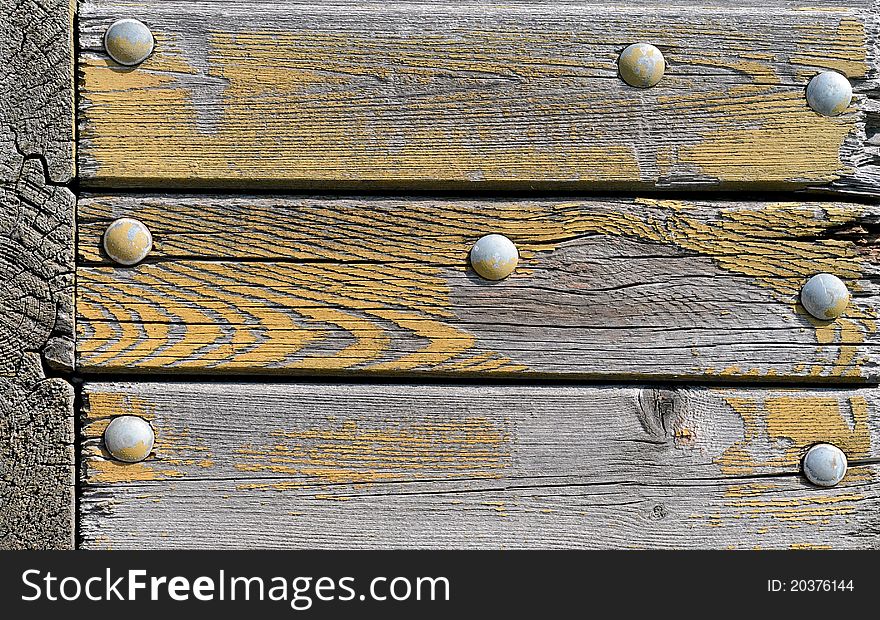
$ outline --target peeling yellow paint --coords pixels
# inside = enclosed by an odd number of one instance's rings
[[[828,490],[801,496],[781,495],[783,489],[775,485],[764,488],[762,483],[730,485],[724,500],[718,510],[700,514],[690,514],[689,518],[702,522],[703,526],[715,528],[730,525],[732,521],[745,520],[737,528],[751,528],[750,523],[761,523],[753,532],[757,535],[766,535],[779,529],[795,530],[807,527],[814,533],[827,526],[831,527],[846,521],[847,516],[855,513],[858,508],[857,503],[865,499],[863,494]]]
[[[724,399],[743,420],[743,438],[727,448],[715,461],[726,475],[740,475],[752,473],[759,467],[796,468],[806,449],[815,443],[829,442],[839,446],[851,459],[866,458],[871,452],[871,435],[869,423],[869,404],[863,396],[821,396],[797,394],[744,397],[725,394]]]
[[[87,424],[84,429],[87,437],[100,437],[112,419],[117,416],[126,415],[136,416],[152,422],[155,417],[155,407],[151,402],[139,396],[125,393],[121,391],[111,391],[96,391],[88,393],[88,405],[83,408]]]
[[[101,439],[104,431],[112,418],[119,415],[135,415],[150,421],[156,436],[152,452],[144,461],[136,463],[123,463],[113,459],[103,446],[103,442],[86,446],[84,452],[88,465],[86,471],[90,482],[118,483],[155,480],[186,476],[189,468],[213,468],[212,452],[204,437],[193,437],[189,429],[170,425],[167,418],[159,414],[156,404],[148,398],[113,389],[103,390],[91,390],[86,393],[88,406],[83,408],[87,422],[83,428],[85,439]]]
[[[857,223],[865,209],[856,205],[816,205],[788,202],[769,203],[756,210],[732,204],[710,220],[699,204],[672,200],[636,199],[645,212],[576,202],[499,204],[480,210],[455,203],[416,201],[407,209],[349,203],[330,208],[308,203],[290,224],[260,210],[244,211],[239,222],[227,222],[228,228],[243,231],[247,246],[281,259],[325,260],[326,264],[292,263],[179,262],[143,265],[124,280],[98,269],[81,270],[78,291],[81,366],[161,368],[357,370],[364,372],[433,371],[518,373],[528,369],[526,363],[483,348],[478,338],[457,322],[451,273],[466,270],[469,246],[488,229],[509,236],[518,244],[524,266],[537,267],[566,240],[586,235],[602,235],[661,244],[711,258],[720,269],[746,277],[769,292],[770,299],[790,307],[793,317],[813,327],[817,345],[810,361],[792,359],[790,368],[771,368],[734,363],[719,367],[695,358],[694,374],[746,377],[804,375],[830,377],[858,377],[865,362],[865,334],[876,332],[876,312],[855,300],[840,319],[831,323],[810,318],[797,302],[800,284],[820,270],[840,275],[856,293],[864,262],[853,241],[820,238],[824,231]],[[169,251],[191,255],[238,252],[243,240],[217,232],[166,241]],[[182,205],[171,214],[158,205],[138,215],[160,226],[211,226],[200,206]],[[93,325],[104,326],[110,313],[121,331],[85,336]],[[525,268],[512,274],[511,281],[532,277]],[[344,227],[345,241],[330,232]],[[87,242],[79,247],[85,253],[96,251]],[[376,264],[358,264],[351,261],[380,261]],[[414,261],[403,265],[388,260]]]
[[[729,484],[725,493],[725,497],[745,497],[760,496],[779,488],[778,484],[758,483],[747,483],[745,484]]]
[[[504,425],[482,418],[469,418],[455,421],[425,423],[389,422],[377,427],[366,426],[353,420],[332,423],[329,427],[298,430],[279,430],[272,433],[273,443],[263,446],[243,446],[232,451],[235,457],[234,469],[244,472],[269,473],[291,476],[289,480],[243,485],[242,488],[282,490],[322,484],[347,484],[418,478],[467,476],[490,477],[509,466],[512,439]]]
[[[806,110],[801,92],[782,86],[774,67],[785,61],[840,70],[852,77],[862,77],[866,70],[864,25],[843,15],[834,34],[805,18],[795,48],[766,52],[747,37],[717,51],[703,46],[698,53],[688,53],[687,30],[659,33],[673,49],[681,47],[687,64],[704,64],[739,78],[733,81],[667,76],[668,83],[682,82],[688,95],[653,95],[649,120],[643,103],[629,93],[583,87],[594,72],[614,69],[611,58],[568,57],[558,51],[570,45],[569,33],[542,31],[540,39],[520,28],[513,31],[476,29],[447,36],[376,37],[347,32],[270,30],[207,33],[207,58],[195,62],[171,35],[157,31],[157,52],[135,71],[118,71],[91,54],[81,58],[85,100],[84,153],[95,162],[101,179],[273,181],[314,183],[322,181],[413,182],[546,182],[650,184],[673,169],[724,182],[825,181],[844,173],[838,146],[855,127],[854,117],[824,122]],[[664,144],[656,146],[645,139],[645,131],[667,127]],[[709,36],[715,26],[703,24],[700,34]],[[675,121],[684,116],[694,119],[686,126]],[[733,34],[727,29],[718,39],[726,42]]]
[[[864,495],[853,493],[847,493],[830,497],[817,495],[792,498],[760,499],[741,499],[727,502],[725,505],[752,518],[769,517],[786,524],[795,524],[822,525],[828,522],[830,517],[838,517],[856,512],[854,503],[864,499]]]
[[[871,441],[867,402],[863,396],[852,396],[847,399],[836,397],[816,397],[808,398],[793,396],[766,398],[764,406],[767,413],[766,422],[767,433],[771,440],[790,440],[794,444],[786,450],[784,462],[798,462],[805,447],[818,442],[833,443],[842,449],[850,459],[864,458],[870,455]]]
[[[791,63],[802,64],[822,70],[836,70],[851,79],[858,79],[866,77],[868,41],[864,23],[851,18],[842,18],[835,32],[831,32],[826,28],[816,24],[805,23],[798,28],[797,34],[800,35],[796,43],[796,51],[790,58]],[[833,54],[817,54],[817,45],[830,40],[835,42],[835,49]],[[807,74],[803,76],[807,79],[813,75]]]
[[[760,413],[758,405],[753,399],[738,397],[726,397],[726,401],[744,421],[743,438],[727,448],[716,460],[723,473],[727,475],[740,475],[752,473],[756,465],[749,450],[749,446],[753,442],[760,431],[758,424]]]
[[[83,137],[104,178],[321,181],[437,181],[438,169],[450,179],[652,183],[658,169],[664,178],[676,171],[728,183],[822,182],[847,171],[840,159],[841,144],[856,126],[855,115],[820,118],[806,107],[800,89],[784,88],[774,67],[785,61],[837,69],[856,79],[866,73],[864,24],[842,14],[833,34],[810,18],[799,27],[796,50],[765,50],[746,37],[731,50],[702,49],[687,60],[738,77],[707,90],[701,84],[653,95],[650,124],[638,100],[580,89],[576,98],[567,91],[574,71],[609,67],[605,59],[549,57],[548,34],[471,31],[466,37],[396,37],[391,41],[336,32],[308,31],[210,32],[204,68],[171,33],[157,32],[157,52],[136,70],[122,71],[90,53],[81,58],[84,97],[88,102]],[[526,364],[478,348],[472,333],[448,324],[455,315],[441,268],[424,269],[405,279],[404,270],[346,266],[326,275],[327,267],[266,267],[236,275],[237,265],[176,266],[172,268],[146,266],[124,284],[89,270],[77,303],[83,314],[81,358],[84,367],[339,370],[404,371],[434,367],[451,371],[513,373],[527,370]],[[594,232],[666,243],[712,257],[722,268],[750,276],[795,308],[797,279],[823,269],[853,280],[860,276],[860,260],[850,242],[773,242],[773,232],[828,228],[854,217],[830,206],[826,223],[796,205],[782,205],[773,217],[730,211],[720,223],[699,223],[673,201],[656,202],[677,211],[670,221],[598,214],[561,223],[550,208],[501,221],[524,241],[523,259],[557,248],[561,239]],[[414,246],[355,231],[358,243],[318,239],[314,233],[293,246],[294,258],[357,259],[465,262],[466,245],[494,221],[441,210],[439,216],[464,216],[466,226],[430,248]],[[816,324],[817,360],[795,371],[834,377],[858,376],[862,331],[876,329],[873,312],[853,309],[834,327]],[[523,96],[501,98],[461,74],[517,79]],[[277,253],[278,225],[257,222],[253,252]],[[373,102],[376,84],[392,84],[403,90],[417,85],[419,94],[389,105],[384,94]],[[775,370],[728,363],[716,372],[724,376],[774,376]],[[653,123],[675,127],[672,144],[643,144]],[[394,357],[395,336],[425,341],[416,352]],[[352,335],[353,344],[314,355],[342,332]],[[675,50],[684,31],[656,29]],[[684,128],[673,123],[686,114],[708,121]],[[636,116],[641,121],[608,128],[606,120]],[[700,27],[701,34],[731,34],[710,23]],[[824,362],[822,345],[839,351],[836,360]],[[170,322],[187,326],[184,340],[169,328]],[[189,251],[212,240],[193,235]],[[636,140],[622,138],[630,124],[638,131]],[[464,88],[434,88],[440,79]],[[316,218],[309,230],[320,231],[326,222]],[[244,280],[256,287],[245,292],[235,287]],[[110,315],[121,335],[104,323]],[[193,83],[203,86],[196,104]]]
[[[788,109],[771,119],[764,119],[759,128],[745,128],[723,129],[707,133],[704,140],[691,146],[682,147],[680,154],[681,161],[692,165],[705,175],[730,183],[748,183],[757,178],[770,182],[790,182],[807,181],[819,184],[833,181],[850,170],[841,164],[840,153],[845,139],[853,127],[852,121],[844,117],[820,117],[802,104],[803,93],[784,93],[773,96],[766,106],[773,108],[773,100],[786,101]],[[745,117],[749,113],[744,109],[741,115]]]
[[[87,470],[90,483],[129,483],[133,482],[163,480],[168,478],[185,476],[183,472],[166,468],[160,463],[148,461],[137,463],[124,463],[108,459],[89,459]]]
[[[506,510],[505,506],[506,506],[505,502],[498,501],[496,502],[482,502],[481,505],[488,507],[495,511],[498,515],[504,517],[509,516],[509,514]]]

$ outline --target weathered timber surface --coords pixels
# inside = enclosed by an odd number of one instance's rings
[[[844,0],[829,8],[813,2],[536,2],[273,2],[140,0],[135,3],[101,0],[80,3],[81,115],[80,173],[84,183],[96,186],[229,186],[433,188],[704,189],[792,189],[814,187],[863,193],[875,193],[880,185],[877,133],[878,0]],[[136,69],[121,69],[104,54],[100,40],[108,24],[123,14],[147,22],[158,40],[155,54]],[[616,57],[627,44],[646,40],[660,47],[669,63],[660,85],[644,91],[626,86],[616,75]],[[828,69],[842,72],[853,82],[856,94],[852,107],[839,118],[825,118],[809,110],[803,91],[811,76]]]
[[[877,380],[877,207],[844,203],[676,201],[640,199],[547,200],[471,200],[148,195],[126,196],[88,195],[79,203],[78,365],[85,371],[312,373],[323,372],[536,375],[637,378],[862,381]],[[156,247],[147,262],[131,269],[114,267],[100,254],[100,237],[108,223],[120,216],[138,217],[152,229]],[[811,319],[796,301],[803,281],[823,270],[845,279],[854,297],[845,316],[832,323]],[[467,256],[473,242],[490,231],[507,234],[522,253],[518,270],[504,282],[486,282],[469,270]]]
[[[681,548],[880,547],[880,467],[880,393],[876,390],[790,390],[556,386],[91,383],[84,388],[81,529],[86,548],[323,548],[452,547]],[[108,459],[100,437],[112,416],[134,413],[150,420],[156,432],[155,452],[144,463],[124,464]],[[810,444],[830,440],[846,452],[852,465],[840,486],[829,490],[810,486],[799,473],[799,460]]]
[[[19,177],[22,157],[35,158],[44,162],[47,176],[52,182],[65,183],[74,176],[73,90],[74,86],[72,49],[73,33],[73,6],[65,0],[15,0],[4,3],[0,28],[0,143],[0,179],[7,184]]]
[[[61,378],[47,378],[44,365],[65,370],[73,365],[73,232],[74,195],[63,184],[74,176],[72,33],[72,4],[67,0],[20,0],[4,3],[0,23],[0,548],[67,548],[73,546],[74,514],[73,387]]]

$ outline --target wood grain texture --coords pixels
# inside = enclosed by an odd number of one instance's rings
[[[19,177],[22,158],[36,158],[44,162],[48,179],[56,183],[68,182],[74,175],[74,150],[73,5],[67,0],[9,0],[4,2],[0,30],[0,158],[0,179],[9,183]]]
[[[73,387],[65,379],[48,377],[43,365],[69,371],[73,363],[73,222],[75,197],[63,184],[73,178],[73,152],[72,5],[68,0],[19,0],[4,3],[0,23],[0,548],[68,548],[73,546],[74,514]]]
[[[209,2],[142,0],[134,3],[100,0],[80,3],[81,121],[80,173],[84,183],[95,186],[255,186],[357,188],[578,189],[792,189],[810,187],[869,193],[880,187],[877,135],[878,0],[844,0],[829,8],[813,2],[616,2],[333,2],[329,3],[220,0]],[[101,36],[108,25],[122,14],[145,21],[157,37],[156,53],[137,69],[120,69],[102,51]],[[627,44],[646,40],[659,46],[669,62],[666,76],[658,86],[645,91],[628,87],[616,75],[616,57]],[[827,68],[844,73],[856,87],[853,107],[837,119],[818,116],[807,107],[803,91],[810,77]]]
[[[845,203],[676,201],[644,199],[542,200],[473,200],[146,195],[128,196],[82,196],[79,207],[78,365],[85,371],[149,372],[344,373],[541,376],[759,380],[871,381],[877,378],[877,292],[876,207]],[[156,246],[147,263],[131,268],[113,268],[99,252],[101,234],[109,222],[120,216],[138,217],[151,229]],[[845,279],[854,296],[846,315],[833,323],[814,321],[797,303],[800,287],[808,277],[825,270]],[[520,267],[508,280],[494,283],[480,279],[468,269],[468,250],[481,235],[494,232],[509,235],[521,251]]]
[[[876,390],[791,390],[611,387],[428,385],[87,383],[84,390],[81,530],[86,548],[386,548],[390,547],[467,548],[721,548],[880,547],[877,464],[880,453],[880,393]],[[111,417],[122,414],[141,415],[152,423],[157,437],[153,455],[140,464],[123,464],[108,459],[100,438]],[[842,484],[830,490],[810,486],[799,473],[799,460],[810,444],[830,440],[846,452],[852,464]]]

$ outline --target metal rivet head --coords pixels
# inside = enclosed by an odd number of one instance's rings
[[[140,21],[133,19],[121,19],[110,25],[104,36],[104,45],[107,52],[113,60],[122,65],[130,66],[140,64],[152,53],[154,46],[154,38],[149,28]]]
[[[814,317],[821,320],[834,320],[842,314],[848,305],[850,297],[847,287],[838,277],[827,273],[822,273],[812,276],[804,285],[800,294],[801,305]]]
[[[148,228],[141,221],[131,218],[120,218],[113,222],[106,230],[103,237],[103,246],[106,253],[112,260],[120,264],[128,266],[136,264],[145,258],[152,248],[152,236]]]
[[[852,88],[848,79],[841,74],[834,71],[827,71],[814,76],[810,81],[806,90],[806,96],[809,106],[818,113],[827,116],[837,116],[846,110],[852,101]]]
[[[132,463],[144,460],[151,452],[154,442],[154,433],[151,425],[140,417],[127,415],[114,418],[107,427],[104,433],[104,445],[113,458],[125,462]]]
[[[828,487],[834,486],[840,482],[846,474],[847,466],[847,459],[842,450],[832,444],[822,443],[811,447],[804,457],[802,465],[804,475],[809,481],[817,486]]]
[[[470,261],[473,268],[481,277],[490,280],[500,280],[511,274],[517,266],[519,257],[517,249],[511,240],[501,234],[489,234],[479,239],[474,245],[470,253]]]
[[[665,71],[665,60],[659,49],[651,44],[643,43],[637,43],[629,46],[620,54],[618,61],[619,74],[624,81],[631,86],[642,88],[648,88],[657,84],[663,76]]]

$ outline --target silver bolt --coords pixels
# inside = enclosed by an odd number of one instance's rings
[[[489,234],[479,239],[474,245],[470,253],[470,261],[473,268],[481,277],[490,280],[500,280],[511,274],[517,266],[519,257],[517,249],[511,240],[501,234]]]
[[[150,454],[154,443],[154,433],[150,424],[138,416],[125,415],[113,419],[104,431],[104,445],[111,455],[116,459],[124,462],[131,463],[142,461]]]
[[[818,319],[827,321],[836,319],[845,311],[850,299],[850,295],[844,282],[834,275],[826,273],[820,273],[810,278],[804,285],[800,294],[801,304],[811,315]]]
[[[845,111],[852,101],[852,88],[848,79],[840,73],[833,71],[825,71],[813,77],[808,84],[806,91],[807,102],[814,111],[825,116],[836,116]]]
[[[154,38],[149,28],[141,22],[135,19],[121,19],[110,25],[104,34],[104,46],[107,52],[113,60],[122,65],[131,66],[139,64],[145,60],[152,52],[154,47]]]
[[[846,474],[847,466],[847,458],[841,449],[831,444],[821,443],[813,446],[809,449],[803,459],[802,466],[805,477],[813,484],[824,487],[832,487],[839,483]]]
[[[114,221],[106,230],[103,237],[103,246],[106,253],[113,261],[126,266],[134,265],[144,259],[152,249],[152,236],[148,228],[141,221],[131,218],[121,218]]]
[[[657,84],[663,76],[665,71],[665,59],[659,49],[653,45],[645,43],[636,43],[625,48],[618,58],[618,70],[622,79],[631,86],[642,88],[648,88]]]

